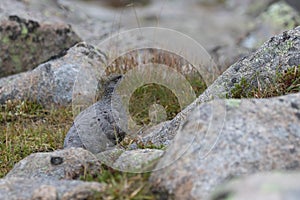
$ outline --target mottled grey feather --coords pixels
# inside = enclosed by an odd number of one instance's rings
[[[111,104],[111,100],[112,94],[118,82],[122,76],[114,76],[109,78],[104,86],[103,96],[100,101],[97,102],[91,106],[86,109],[77,116],[72,126],[68,132],[64,142],[64,148],[77,147],[84,148],[94,153],[98,153],[106,150],[115,146],[118,142],[122,141],[125,136],[125,132],[119,128],[114,119],[112,112]]]

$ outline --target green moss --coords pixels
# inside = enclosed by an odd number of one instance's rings
[[[149,112],[149,107],[154,104],[158,104],[163,106],[166,111],[167,115],[167,119],[171,119],[175,117],[178,112],[180,112],[180,106],[176,97],[172,92],[172,91],[168,89],[164,86],[156,84],[149,84],[141,87],[137,89],[136,90],[131,97],[130,101],[129,110],[130,113],[132,117],[136,122],[137,124],[142,125],[148,124],[150,123],[150,119],[148,114]]]
[[[105,183],[107,185],[106,189],[103,193],[99,193],[97,198],[102,199],[105,197],[105,199],[116,199],[145,200],[150,199],[148,200],[156,199],[154,195],[151,191],[151,189],[148,183],[148,180],[150,176],[150,173],[143,173],[138,174],[134,173],[129,173],[121,172],[105,166],[103,166],[101,171],[98,175],[94,176],[87,174],[81,177],[81,180],[88,181],[96,181],[101,183]]]
[[[10,42],[10,40],[8,36],[4,36],[2,39],[3,44],[8,45]]]
[[[239,83],[236,83],[232,89],[231,88],[230,94],[230,98],[248,98],[253,96],[252,92],[249,92],[249,90],[251,91],[252,86],[250,85],[246,79],[247,78],[242,77]],[[229,97],[228,94],[227,97]]]
[[[17,72],[21,72],[22,70],[22,63],[20,58],[19,55],[11,55],[12,60],[14,65],[14,69],[15,68]]]
[[[259,87],[256,88],[251,85],[250,84],[245,78],[242,78],[240,82],[234,85],[229,94],[226,95],[227,98],[265,98],[279,96],[300,92],[300,66],[294,66],[296,67],[291,67],[285,71],[280,73],[278,69],[277,71],[274,78],[268,83],[260,82]]]
[[[24,37],[25,36],[28,34],[28,28],[27,30],[26,26],[23,25],[22,28],[21,33]]]
[[[296,93],[300,91],[300,66],[296,67],[290,68],[283,73],[277,73],[277,77],[279,96],[280,94],[284,95],[285,94]]]
[[[149,112],[149,108],[154,104],[158,104],[162,106],[165,110],[167,115],[167,121],[172,119],[184,108],[181,108],[177,98],[173,93],[173,92],[164,86],[156,84],[148,84],[136,89],[132,96],[130,100],[129,111],[132,117],[138,125],[147,125],[150,123]],[[196,76],[191,76],[186,78],[192,87],[196,94],[196,95],[200,95],[206,88],[206,86],[202,79]]]

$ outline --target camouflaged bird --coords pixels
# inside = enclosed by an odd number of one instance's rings
[[[68,132],[65,138],[64,143],[64,148],[76,147],[80,147],[88,150],[94,153],[98,153],[109,149],[114,147],[117,143],[123,140],[125,136],[125,132],[119,127],[114,119],[112,112],[111,100],[113,92],[115,88],[119,81],[123,77],[120,75],[116,75],[109,77],[104,86],[104,91],[101,99],[97,102],[86,109],[79,114],[75,119],[72,126]]]

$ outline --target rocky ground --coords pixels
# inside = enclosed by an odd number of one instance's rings
[[[1,106],[0,130],[0,199],[210,199],[214,200],[229,199],[300,199],[299,165],[300,127],[300,5],[292,1],[259,0],[212,0],[165,1],[151,0],[140,1],[64,0],[1,0],[0,5],[0,99]],[[153,25],[157,29],[140,29],[123,33],[124,31]],[[159,36],[165,30],[158,27],[176,30]],[[158,43],[167,49],[155,49]],[[156,40],[151,40],[154,33],[158,33]],[[193,65],[198,56],[199,66]],[[182,32],[190,37],[183,36],[174,31]]]

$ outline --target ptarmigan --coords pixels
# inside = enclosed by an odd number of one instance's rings
[[[77,147],[85,148],[93,153],[98,153],[109,149],[115,146],[118,142],[122,141],[125,136],[125,132],[119,127],[114,119],[112,112],[111,100],[113,92],[117,84],[122,77],[121,75],[116,75],[110,77],[104,85],[104,92],[102,98],[97,102],[86,109],[79,114],[75,119],[72,126],[68,132],[65,138],[64,143],[64,148]]]

